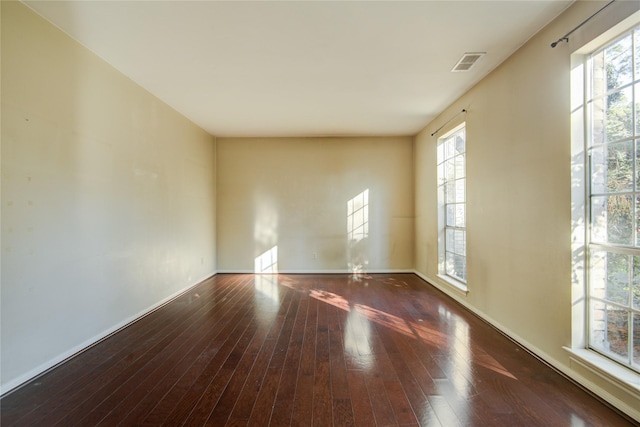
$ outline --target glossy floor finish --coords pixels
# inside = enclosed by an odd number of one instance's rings
[[[200,284],[176,300],[1,400],[1,425],[92,426],[138,425],[293,426],[618,426],[634,424],[578,388],[413,274],[351,276],[347,275],[293,275],[265,276],[220,274]]]

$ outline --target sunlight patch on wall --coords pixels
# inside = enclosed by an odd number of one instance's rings
[[[347,202],[347,219],[348,237],[351,242],[358,242],[363,239],[368,237],[369,231],[369,222],[368,218],[369,214],[369,190],[367,189]]]
[[[277,244],[254,259],[254,272],[257,274],[278,274],[278,249]]]
[[[348,269],[355,273],[363,272],[368,264],[368,257],[366,253],[366,241],[369,236],[369,189],[366,189],[347,202],[347,230],[348,252]]]

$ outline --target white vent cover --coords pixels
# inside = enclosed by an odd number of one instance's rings
[[[465,72],[470,70],[476,63],[480,58],[486,54],[486,52],[466,52],[456,64],[451,71],[454,72]]]

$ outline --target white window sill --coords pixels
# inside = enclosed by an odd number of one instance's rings
[[[448,285],[452,287],[457,291],[465,295],[469,294],[468,293],[468,289],[467,285],[457,280],[456,280],[450,276],[439,274],[437,277],[443,282]]]
[[[563,347],[570,355],[571,360],[594,372],[601,377],[610,382],[634,396],[640,398],[640,374],[635,372],[620,365],[593,351],[585,349],[575,349]]]

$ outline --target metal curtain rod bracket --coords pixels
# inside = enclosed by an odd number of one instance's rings
[[[433,136],[435,135],[445,126],[458,116],[459,114],[466,113],[467,111],[466,109],[462,109],[461,111],[456,114],[431,134],[431,136]]]
[[[617,0],[612,0],[600,9],[594,13],[573,29],[563,36],[556,41],[550,44],[551,47],[554,48],[561,42],[568,42],[569,40],[569,36],[585,24],[590,20],[616,1]]]

